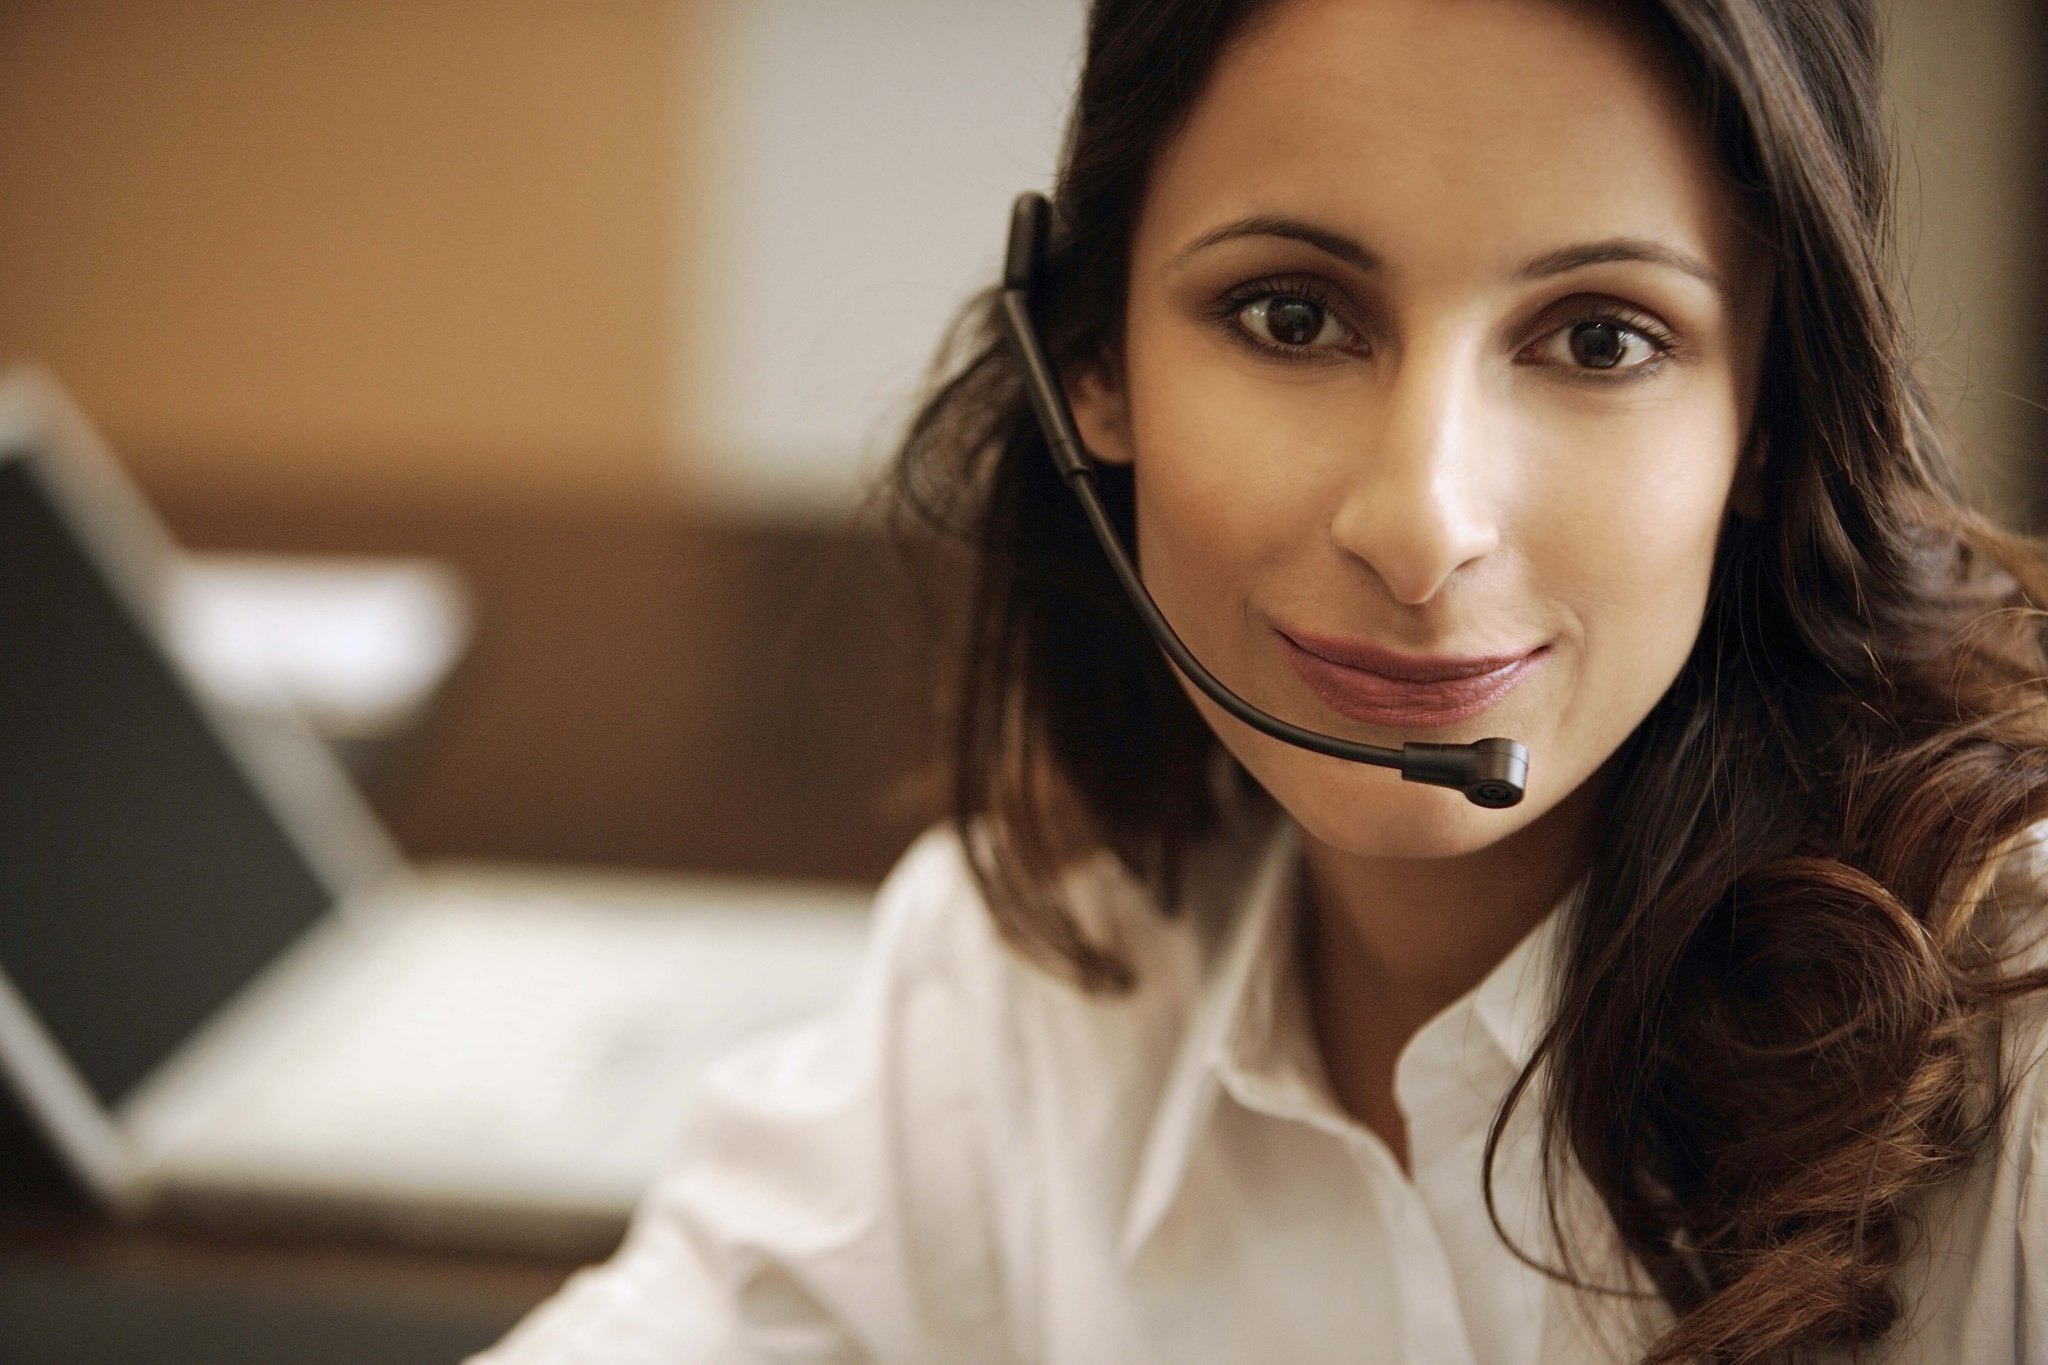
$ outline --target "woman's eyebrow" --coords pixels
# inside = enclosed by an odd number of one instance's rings
[[[1177,265],[1203,250],[1226,241],[1247,237],[1275,237],[1302,242],[1362,271],[1374,271],[1380,268],[1380,259],[1356,240],[1340,232],[1294,218],[1267,215],[1249,217],[1225,224],[1197,237],[1175,254],[1171,264]]]
[[[1512,273],[1517,280],[1538,280],[1592,265],[1616,262],[1644,262],[1674,269],[1707,283],[1731,307],[1733,296],[1725,279],[1699,258],[1669,245],[1649,239],[1623,237],[1567,246],[1529,259]],[[1302,242],[1365,273],[1381,269],[1382,262],[1374,252],[1347,234],[1300,219],[1262,214],[1233,221],[1201,234],[1177,252],[1172,261],[1176,266],[1199,252],[1223,242],[1248,237],[1273,237]]]
[[[1515,279],[1535,280],[1569,272],[1586,266],[1614,262],[1642,262],[1672,268],[1702,281],[1715,290],[1725,304],[1732,307],[1733,299],[1729,285],[1721,275],[1697,257],[1664,243],[1642,238],[1616,238],[1561,248],[1530,259],[1515,271]]]

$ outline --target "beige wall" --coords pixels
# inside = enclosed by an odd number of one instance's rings
[[[0,357],[38,356],[59,371],[148,484],[294,496],[636,500],[661,488],[671,411],[671,323],[688,5],[668,0],[6,0],[0,21]]]
[[[2042,212],[2048,200],[2048,30],[2037,0],[1889,0],[1889,75],[1898,150],[1899,232],[1914,320],[1926,349],[1920,371],[1959,438],[1974,490],[1993,509],[2018,515],[2024,504],[2048,512],[2044,473],[2048,394],[2048,280]]]

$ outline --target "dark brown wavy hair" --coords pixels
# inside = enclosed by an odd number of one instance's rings
[[[1624,746],[1556,983],[1555,1020],[1494,1121],[1485,1171],[1513,1107],[1540,1098],[1554,1226],[1564,1163],[1575,1164],[1604,1203],[1636,1274],[1677,1316],[1646,1361],[1783,1361],[1879,1340],[1901,1315],[1892,1277],[1913,1253],[1914,1211],[1995,1141],[2010,1080],[1997,1046],[2000,1021],[2048,979],[2008,965],[2041,900],[2028,832],[2048,811],[2040,551],[1967,512],[1914,375],[1893,291],[1876,27],[1869,0],[1644,0],[1635,7],[1681,59],[1703,124],[1771,248],[1775,283],[1756,422],[1765,455],[1763,517],[1730,520],[1698,643],[1674,684]],[[899,506],[967,547],[973,580],[954,702],[950,804],[1003,934],[1016,946],[1095,991],[1129,987],[1128,965],[1079,927],[1056,895],[1058,871],[1075,852],[1106,847],[1171,905],[1185,851],[1218,821],[1213,738],[1126,605],[1046,451],[984,299],[970,307],[894,470]],[[1273,8],[1272,0],[1097,0],[1054,203],[1063,226],[1039,308],[1056,363],[1080,364],[1119,343],[1131,236],[1153,159],[1183,123],[1220,56]],[[1101,468],[1102,491],[1128,537],[1133,509],[1128,470]],[[1595,1290],[1565,1245],[1550,1273]]]

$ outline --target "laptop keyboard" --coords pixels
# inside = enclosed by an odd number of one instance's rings
[[[327,982],[282,1061],[241,1085],[210,1134],[250,1161],[314,1155],[386,1169],[400,1156],[423,1173],[492,1160],[512,1170],[574,1157],[596,1178],[636,1186],[655,1172],[686,1119],[698,1074],[711,1058],[749,1035],[829,1009],[848,986],[865,934],[865,917],[841,908],[747,906],[669,914],[607,914],[576,906],[456,905],[394,913],[346,969]]]

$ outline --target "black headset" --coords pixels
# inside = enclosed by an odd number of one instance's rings
[[[1031,311],[1034,290],[1041,277],[1052,211],[1045,196],[1031,191],[1014,201],[1000,305],[1002,326],[1020,370],[1037,422],[1060,474],[1077,497],[1119,581],[1161,650],[1190,682],[1231,715],[1266,735],[1319,754],[1399,770],[1404,780],[1457,789],[1477,806],[1507,808],[1520,803],[1526,787],[1528,754],[1523,744],[1507,738],[1488,738],[1465,744],[1409,742],[1396,749],[1357,742],[1301,728],[1255,707],[1222,684],[1192,654],[1170,626],[1142,582],[1097,494],[1094,468],[1080,440],[1066,397],[1048,358]]]

